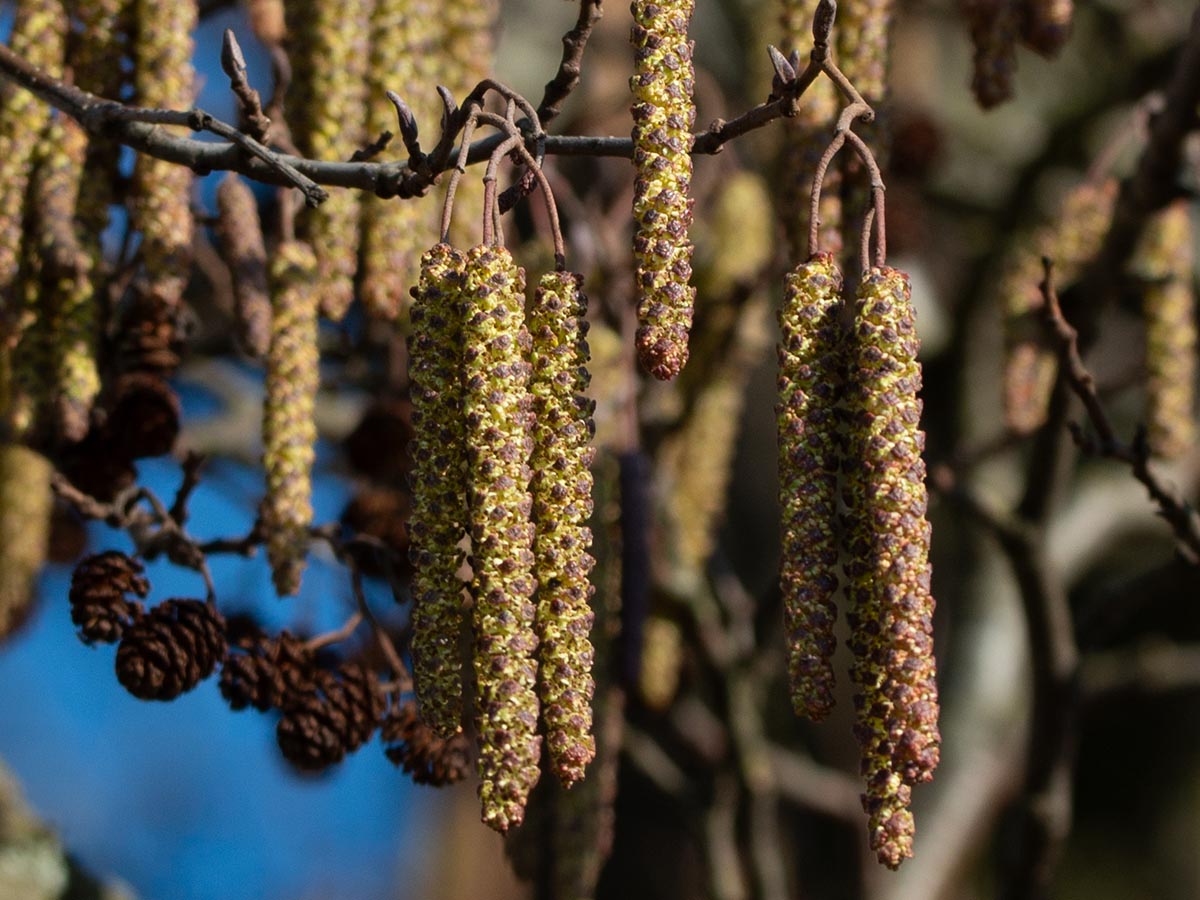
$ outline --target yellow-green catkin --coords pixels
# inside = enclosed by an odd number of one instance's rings
[[[18,307],[13,293],[20,264],[22,236],[24,230],[26,193],[34,164],[34,151],[50,118],[50,108],[34,95],[6,80],[0,87],[0,316]],[[22,0],[17,3],[9,44],[12,51],[36,67],[53,74],[61,74],[67,25],[61,0]]]
[[[52,507],[50,484],[53,467],[47,459],[34,451],[16,444],[2,444],[0,448],[0,642],[25,620],[32,601],[36,576],[46,560]]]
[[[692,132],[695,116],[692,46],[687,35],[695,0],[633,0],[634,27],[630,36],[635,50],[635,74],[631,77],[634,156],[636,175],[633,207],[635,270],[639,323],[636,338],[639,358],[643,367],[659,380],[671,380],[683,369],[688,357],[688,338],[692,325],[695,289],[690,285],[692,248],[688,233],[692,218],[692,201],[690,197]]]
[[[811,191],[817,164],[825,148],[832,141],[841,98],[831,79],[820,75],[801,96],[797,117],[785,120],[780,158],[779,212],[788,242],[788,255],[791,260],[802,259],[809,251],[808,244]],[[782,33],[780,48],[785,55],[797,50],[803,63],[812,44],[812,23],[817,4],[816,0],[777,0],[779,26]],[[832,166],[827,175],[819,206],[821,248],[836,255],[841,249],[841,219],[840,172]]]
[[[371,62],[368,74],[369,101],[367,134],[372,140],[386,130],[397,134],[396,111],[385,95],[386,89],[398,93],[410,107],[418,124],[432,137],[439,116],[436,95],[431,88],[436,74],[433,56],[437,16],[436,6],[426,0],[377,0],[371,21]],[[435,240],[434,210],[426,198],[383,199],[373,195],[363,198],[362,221],[361,297],[368,314],[380,318],[405,320],[410,288],[414,285],[422,249]],[[404,150],[397,136],[389,148]]]
[[[793,707],[797,714],[821,721],[833,707],[835,678],[832,666],[835,638],[838,544],[836,533],[839,459],[838,416],[840,334],[838,320],[841,307],[842,275],[831,253],[816,254],[786,277],[784,299],[779,318],[777,431],[778,435],[782,551],[780,577],[789,650],[788,669]]]
[[[459,103],[480,81],[492,75],[495,50],[495,33],[498,26],[500,7],[499,0],[443,0],[438,9],[438,26],[440,30],[435,63],[436,77],[432,83],[447,86]],[[450,235],[452,243],[465,246],[477,239],[484,210],[484,189],[479,177],[463,179],[458,186],[454,203],[456,214],[451,224]]]
[[[194,226],[191,209],[192,171],[187,167],[139,153],[134,165],[131,219],[134,226],[142,234],[141,253],[147,291],[161,307],[172,308],[180,302],[190,274]],[[135,34],[133,43],[135,103],[145,107],[186,110],[194,105],[195,73],[192,63],[193,42],[192,35],[197,23],[196,0],[176,0],[167,4],[156,0],[134,0]]]
[[[1013,253],[1000,280],[1000,290],[1005,308],[1005,345],[1004,404],[1006,423],[1011,430],[1023,434],[1031,432],[1044,422],[1057,368],[1057,355],[1047,340],[1042,319],[1044,302],[1040,287],[1043,278],[1042,257],[1053,260],[1056,289],[1060,292],[1071,286],[1078,278],[1084,266],[1099,250],[1111,222],[1117,187],[1112,179],[1101,182],[1083,182],[1065,197],[1056,215]]]
[[[528,794],[538,779],[541,738],[537,733],[538,711],[535,619],[532,499],[529,490],[532,444],[531,397],[528,391],[530,337],[524,322],[524,275],[504,248],[479,245],[467,251],[467,275],[463,332],[465,401],[474,606],[475,660],[483,822],[501,833],[521,823]]]
[[[1021,35],[1024,42],[1031,48],[1045,57],[1052,58],[1059,53],[1071,35],[1074,11],[1074,0],[1024,0],[1021,6]]]
[[[346,161],[365,141],[367,71],[370,63],[370,17],[374,0],[345,0],[341,2],[302,0],[287,7],[289,33],[294,39],[291,58],[297,85],[296,97],[289,96],[288,109],[293,138],[301,152],[311,158],[327,161]],[[299,233],[316,251],[318,262],[318,290],[321,312],[330,319],[341,320],[354,298],[354,278],[358,266],[360,198],[355,190],[337,190],[319,207],[304,210],[298,222]]]
[[[965,0],[962,7],[974,49],[972,90],[980,106],[989,109],[1012,98],[1017,62],[1016,53],[1021,17],[1021,0]]]
[[[280,596],[293,595],[299,590],[308,544],[308,529],[312,520],[311,475],[315,454],[316,430],[313,411],[319,382],[317,295],[315,290],[316,258],[311,250],[303,241],[281,243],[272,259],[270,272],[273,297],[273,312],[270,347],[267,358],[263,427],[264,463],[267,479],[267,489],[260,513],[267,540],[267,553],[276,590]]]
[[[239,344],[248,355],[257,358],[265,357],[270,345],[271,310],[267,272],[267,259],[264,239],[256,200],[249,186],[236,173],[227,173],[216,192],[218,246],[231,274],[234,296],[236,332]]]
[[[1146,415],[1147,435],[1151,452],[1163,458],[1177,458],[1190,450],[1195,442],[1195,422],[1194,418],[1197,332],[1193,264],[1193,235],[1187,200],[1174,202],[1150,221],[1131,262],[1132,271],[1143,280],[1143,318],[1146,334],[1147,411]]]
[[[651,615],[646,618],[643,628],[638,673],[638,692],[643,702],[649,709],[660,712],[666,710],[674,700],[679,688],[685,657],[684,639],[678,623],[663,615]]]
[[[15,323],[6,343],[8,385],[4,399],[4,425],[13,437],[30,438],[42,422],[49,397],[50,381],[46,374],[50,371],[50,329],[42,283],[43,263],[39,243],[31,238],[22,243],[18,270],[10,291]],[[30,215],[26,221],[32,227],[36,220]],[[33,178],[39,177],[35,167]]]
[[[463,618],[463,582],[457,574],[464,558],[460,545],[467,529],[466,458],[463,381],[462,323],[466,268],[465,254],[445,244],[438,244],[424,254],[411,312],[412,329],[408,343],[413,425],[411,486],[413,507],[408,526],[412,566],[413,623],[412,650],[414,680],[421,719],[443,738],[460,730],[463,705],[463,678],[459,640]]]
[[[907,275],[886,266],[865,271],[858,292],[855,321],[846,354],[848,451],[844,467],[847,514],[846,554],[853,679],[857,687],[855,732],[862,749],[862,773],[867,783],[863,804],[868,815],[870,843],[881,861],[893,869],[912,853],[913,818],[909,810],[910,786],[930,779],[939,759],[938,702],[932,632],[934,602],[930,589],[930,530],[926,515],[927,497],[922,450],[919,348]]]
[[[33,193],[39,248],[42,258],[43,315],[47,318],[51,410],[55,432],[71,441],[81,440],[89,428],[89,414],[100,387],[96,355],[97,343],[97,306],[91,274],[94,261],[77,236],[75,214],[88,143],[87,135],[77,123],[60,116],[52,120],[45,133],[45,155],[39,166]]]
[[[533,341],[530,389],[533,398],[534,442],[531,460],[533,513],[537,528],[534,549],[538,587],[537,620],[539,675],[538,684],[551,764],[566,787],[581,779],[595,753],[591,704],[594,691],[592,668],[594,653],[589,637],[594,617],[589,603],[593,590],[588,576],[595,562],[590,553],[592,534],[586,523],[592,512],[591,444],[593,403],[588,397],[586,298],[582,291],[582,275],[555,271],[542,276],[530,314],[529,327]]]
[[[266,45],[277,45],[283,42],[287,33],[284,0],[247,0],[246,7],[251,28],[257,38]]]

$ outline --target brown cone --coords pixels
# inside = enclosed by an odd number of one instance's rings
[[[80,629],[79,636],[86,643],[112,643],[120,639],[125,631],[143,616],[143,608],[140,602],[127,599],[126,595],[131,593],[144,599],[149,590],[149,584],[142,574],[142,565],[119,551],[107,551],[83,559],[74,571],[69,595],[72,621]]]
[[[301,771],[317,772],[341,761],[347,753],[356,750],[371,737],[384,712],[384,703],[377,679],[370,671],[359,665],[348,665],[334,672],[319,672],[313,689],[302,694],[287,704],[277,727],[277,741],[285,758]]]
[[[223,618],[213,607],[203,601],[190,599],[171,599],[161,603],[127,629],[117,650],[116,669],[118,680],[134,696],[148,700],[171,700],[195,687],[200,681],[211,675],[226,649]]]

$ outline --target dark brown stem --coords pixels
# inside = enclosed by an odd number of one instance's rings
[[[558,70],[552,80],[546,84],[538,113],[543,124],[550,122],[559,115],[563,103],[577,87],[580,80],[583,55],[593,28],[603,15],[602,0],[580,0],[578,18],[574,27],[562,37],[563,53]]]

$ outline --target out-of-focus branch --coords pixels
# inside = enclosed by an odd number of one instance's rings
[[[1089,703],[1099,703],[1115,694],[1157,694],[1175,691],[1189,691],[1200,690],[1200,647],[1194,645],[1182,646],[1164,641],[1156,641],[1129,649],[1093,654],[1084,659],[1081,669],[1081,687],[1084,698]]]
[[[580,0],[579,14],[575,26],[562,37],[563,55],[557,72],[551,81],[546,84],[542,100],[538,108],[538,115],[544,126],[559,115],[563,103],[576,88],[580,80],[583,55],[593,28],[603,15],[602,0]]]

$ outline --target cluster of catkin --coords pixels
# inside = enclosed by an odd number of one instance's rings
[[[780,318],[778,426],[783,536],[781,582],[789,647],[788,671],[795,712],[819,721],[833,707],[833,657],[839,558],[843,563],[855,686],[856,734],[862,749],[863,805],[869,817],[870,843],[881,861],[893,869],[911,855],[914,826],[909,806],[911,786],[930,779],[939,757],[938,706],[932,639],[934,600],[931,594],[923,435],[919,424],[921,375],[908,276],[892,267],[876,266],[864,270],[850,310],[843,311],[842,275],[832,254],[819,252],[788,275]],[[839,324],[844,313],[853,321],[848,331]],[[839,498],[846,510],[839,529]]]
[[[590,554],[592,404],[585,393],[588,382],[585,305],[580,276],[559,270],[543,275],[527,317],[525,310],[525,276],[504,247],[481,244],[463,252],[441,242],[425,253],[411,311],[410,370],[414,430],[410,559],[413,565],[413,669],[421,717],[440,737],[458,733],[463,716],[463,656],[472,656],[484,822],[502,832],[521,823],[528,794],[538,779],[542,739],[537,728],[541,714],[550,763],[565,785],[580,779],[595,750],[591,729],[592,676]],[[472,612],[469,632],[462,628],[468,595]],[[470,567],[470,584],[461,579],[464,557]]]

